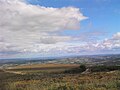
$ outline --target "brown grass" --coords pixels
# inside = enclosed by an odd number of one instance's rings
[[[61,70],[65,70],[65,69],[78,67],[80,65],[72,64],[34,64],[32,65],[25,65],[21,66],[13,67],[10,72],[12,72],[12,70],[15,72],[25,72],[23,75],[14,73],[2,72],[1,71],[0,78],[0,90],[120,90],[120,72],[119,70],[106,72],[92,72],[87,74],[83,74],[77,73],[78,74],[68,73],[67,74],[59,71]],[[54,73],[53,72],[57,71],[60,73]],[[48,73],[52,71],[52,73],[50,73]],[[45,72],[47,73],[42,73]],[[27,73],[28,72],[30,73]]]
[[[61,68],[59,67],[68,68],[74,68],[79,66],[79,64],[31,64],[33,65],[29,64],[27,65],[21,65],[14,67],[10,68],[13,69],[19,69],[32,68],[42,68],[40,69],[45,68]]]
[[[77,64],[31,64],[33,65],[29,64],[27,65],[22,65],[16,66],[5,70],[8,72],[13,73],[18,73],[16,74],[23,73],[21,74],[30,73],[34,73],[32,72],[37,73],[35,72],[43,73],[58,72],[62,72],[62,71],[74,68],[79,67],[79,65]]]

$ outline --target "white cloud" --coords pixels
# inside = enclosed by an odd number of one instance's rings
[[[113,34],[113,39],[115,39],[120,40],[120,32],[116,33],[114,36]]]
[[[22,52],[26,50],[31,51],[33,51],[34,48],[32,47],[38,44],[42,45],[43,44],[47,46],[47,44],[51,44],[55,45],[55,43],[64,42],[66,42],[73,39],[69,36],[64,36],[57,34],[54,33],[63,30],[76,30],[80,28],[80,21],[81,21],[87,18],[88,17],[83,16],[83,15],[78,8],[70,7],[56,8],[39,6],[28,4],[27,4],[21,0],[0,0],[0,52],[15,51]]]
[[[1,24],[2,29],[14,31],[19,31],[23,30],[24,31],[28,30],[32,32],[35,31],[45,32],[46,31],[52,32],[54,31],[72,29],[72,30],[77,29],[79,29],[79,22],[82,20],[87,19],[80,12],[78,8],[69,7],[59,8],[51,8],[47,7],[37,6],[26,4],[17,0],[5,0],[0,6],[0,13],[1,21],[0,26]],[[6,2],[7,1],[9,2]]]
[[[104,51],[110,51],[107,53],[111,52],[110,53],[114,51],[117,51],[115,52],[120,51],[120,32],[119,32],[115,34],[110,38],[106,39],[105,39],[96,43],[91,44],[93,43],[91,43],[90,47],[93,47],[93,50],[96,51],[102,51],[104,54]]]
[[[7,54],[12,54],[10,55],[21,53],[19,54],[26,53],[63,53],[61,54],[68,53],[75,53],[79,54],[81,53],[85,53],[109,50],[120,50],[120,32],[114,34],[111,38],[100,41],[96,40],[92,40],[97,37],[94,35],[98,35],[98,33],[92,34],[91,35],[87,34],[80,36],[76,37],[68,36],[64,36],[59,34],[59,31],[66,30],[76,30],[80,28],[80,22],[88,17],[83,16],[83,15],[78,8],[70,7],[56,8],[39,6],[28,4],[27,4],[21,0],[0,0],[0,57],[7,57]],[[74,40],[77,42],[72,42],[72,40]],[[91,40],[92,36],[94,38]]]

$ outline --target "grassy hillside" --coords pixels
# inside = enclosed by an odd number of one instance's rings
[[[99,70],[100,66],[89,67],[89,69],[91,69],[91,71],[89,71],[87,66],[87,68],[83,66],[78,67],[78,66],[73,68],[72,64],[71,67],[69,64],[69,68],[64,67],[64,71],[63,68],[60,72],[58,66],[51,64],[50,66],[54,67],[54,70],[49,72],[50,69],[47,69],[50,67],[45,67],[47,68],[41,71],[41,68],[42,64],[40,67],[41,67],[40,69],[37,69],[37,71],[31,67],[29,70],[29,73],[27,69],[25,71],[25,68],[22,72],[22,69],[23,68],[19,68],[21,70],[18,70],[18,68],[15,68],[10,70],[11,69],[4,71],[0,72],[0,90],[120,90],[120,72],[118,68],[117,68],[113,70],[104,71],[104,69],[100,71],[92,71],[93,69],[97,69]],[[86,72],[87,69],[89,73],[84,73],[82,72]],[[61,65],[61,67],[66,66],[68,65]],[[16,73],[16,74],[13,72],[20,72],[22,73]],[[109,66],[109,68],[112,67],[114,66]],[[65,71],[70,71],[66,73]],[[74,72],[78,71],[77,72],[77,73]],[[81,71],[82,69],[83,71]],[[59,66],[60,68],[60,65]]]

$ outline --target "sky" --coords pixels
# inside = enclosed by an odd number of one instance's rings
[[[79,55],[83,55],[106,54],[120,54],[120,0],[0,0],[0,59],[5,58],[26,58],[45,57],[64,56]]]

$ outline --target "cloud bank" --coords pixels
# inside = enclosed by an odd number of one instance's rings
[[[25,3],[23,0],[0,0],[0,41],[0,52],[23,52],[27,50],[30,51],[34,51],[32,47],[36,45],[37,44],[45,44],[43,45],[51,44],[55,44],[55,43],[68,41],[72,39],[72,37],[68,36],[64,36],[60,35],[57,33],[55,32],[59,32],[63,30],[78,30],[80,27],[80,21],[81,21],[87,18],[88,17],[83,16],[83,15],[78,8],[70,7],[57,8],[38,6]]]
[[[26,53],[64,53],[82,53],[91,51],[102,50],[111,50],[120,48],[120,33],[115,34],[111,39],[107,39],[102,41],[103,42],[98,42],[89,44],[89,43],[83,41],[82,43],[73,43],[74,40],[80,40],[80,36],[76,38],[71,36],[60,35],[59,32],[66,30],[79,30],[80,28],[80,22],[83,20],[88,19],[81,12],[79,8],[71,7],[56,8],[33,5],[29,4],[22,0],[0,0],[0,57],[6,57],[10,55]]]

